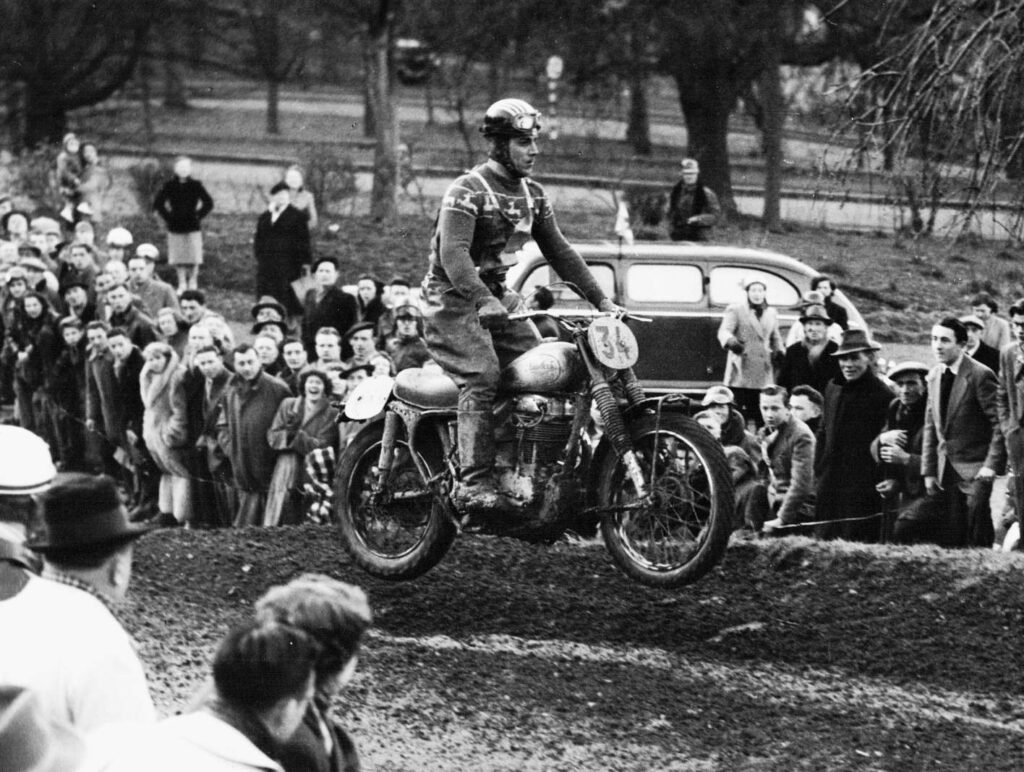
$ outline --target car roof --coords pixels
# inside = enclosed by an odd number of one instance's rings
[[[596,241],[573,241],[572,245],[578,250],[584,259],[628,259],[632,258],[651,259],[676,259],[683,261],[741,262],[753,266],[775,267],[812,277],[817,276],[819,272],[799,260],[783,254],[754,248],[700,244],[689,242],[636,242],[629,245],[607,240]],[[524,257],[530,262],[535,258],[541,257],[540,251],[535,242],[531,242],[523,248]]]

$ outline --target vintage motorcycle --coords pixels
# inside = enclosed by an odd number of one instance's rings
[[[345,405],[348,419],[369,421],[341,454],[336,469],[334,503],[344,545],[356,564],[375,577],[394,580],[414,579],[438,564],[460,531],[509,536],[531,541],[552,541],[568,531],[598,527],[614,560],[629,577],[648,585],[671,589],[695,581],[711,570],[724,554],[730,533],[735,500],[729,467],[720,444],[688,415],[689,403],[684,395],[646,396],[632,369],[639,355],[635,337],[622,318],[604,312],[551,310],[510,314],[512,320],[552,316],[566,333],[567,341],[546,341],[515,359],[502,371],[495,413],[498,485],[521,504],[521,514],[491,518],[463,515],[454,508],[448,496],[458,478],[457,415],[458,387],[440,368],[405,369],[394,379],[373,378],[360,385]]]

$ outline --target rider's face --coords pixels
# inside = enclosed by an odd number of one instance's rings
[[[509,139],[509,154],[510,162],[517,172],[523,175],[529,175],[532,171],[536,157],[539,151],[535,139],[524,137],[514,137]]]

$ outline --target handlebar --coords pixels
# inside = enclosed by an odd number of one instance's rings
[[[621,315],[613,312],[600,311],[591,309],[566,310],[551,308],[544,310],[533,310],[510,313],[508,317],[509,321],[516,321],[537,318],[546,316],[558,319],[588,319],[608,317],[622,318],[644,323],[652,322],[653,318],[640,316],[629,312]]]

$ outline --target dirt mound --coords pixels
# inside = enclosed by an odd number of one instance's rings
[[[1024,655],[1019,640],[1024,607],[1024,558],[1018,555],[828,544],[799,539],[734,543],[718,570],[690,589],[668,593],[634,585],[615,570],[601,547],[573,544],[538,547],[492,538],[461,538],[440,567],[415,583],[393,584],[372,580],[347,563],[331,526],[211,532],[160,532],[140,541],[127,623],[138,639],[163,713],[181,709],[205,675],[211,650],[229,623],[246,614],[264,589],[304,571],[323,571],[366,587],[377,616],[357,677],[337,711],[357,737],[368,767],[384,769],[1009,769],[1019,767],[1024,739]]]

